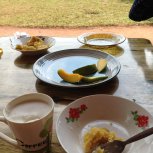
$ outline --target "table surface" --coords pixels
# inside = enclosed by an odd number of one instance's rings
[[[132,100],[137,103],[146,108],[149,112],[153,114],[153,47],[150,41],[146,39],[134,38],[129,38],[124,42],[120,45],[109,48],[98,49],[109,53],[113,55],[121,64],[121,70],[119,74],[113,79],[109,82],[95,87],[78,89],[64,89],[47,84],[37,79],[34,75],[32,71],[32,67],[34,63],[40,56],[24,56],[19,52],[11,49],[10,44],[9,37],[0,37],[0,48],[2,48],[4,52],[0,59],[0,115],[2,115],[2,111],[6,104],[13,99],[21,95],[33,92],[39,92],[44,93],[50,95],[54,99],[55,103],[54,121],[53,130],[52,144],[52,149],[54,153],[63,153],[64,151],[60,145],[56,136],[55,127],[56,120],[60,112],[70,103],[74,100],[81,97],[93,94],[106,94],[119,96],[127,99]],[[87,46],[83,45],[77,41],[76,37],[55,37],[56,41],[56,45],[49,49],[49,52],[54,52],[58,50],[64,49],[77,48],[90,48]],[[16,153],[20,152],[20,150],[9,144],[0,139],[0,153]],[[0,130],[9,135],[12,136],[12,135],[7,126],[0,122]]]

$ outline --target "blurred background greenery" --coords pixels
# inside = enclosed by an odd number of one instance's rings
[[[128,14],[132,4],[133,0],[0,0],[0,8],[1,6],[0,15],[0,26],[6,26],[29,27],[39,27],[43,28],[52,27],[94,27],[103,26],[118,25],[122,26],[129,25],[152,25],[153,21],[136,22],[132,21],[128,18]]]

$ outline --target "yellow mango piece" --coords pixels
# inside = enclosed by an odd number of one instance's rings
[[[98,72],[101,72],[106,68],[107,64],[107,60],[105,59],[99,59],[97,63],[97,68]]]
[[[64,71],[66,70],[60,69],[58,71],[58,75],[65,81],[71,83],[77,83],[81,81],[83,77],[82,75],[76,74],[70,74],[66,72]]]
[[[4,49],[0,48],[0,57],[1,57],[3,53],[3,50]]]

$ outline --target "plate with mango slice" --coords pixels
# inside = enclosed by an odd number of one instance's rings
[[[34,64],[33,67],[33,72],[36,77],[42,81],[53,85],[63,87],[80,88],[98,85],[108,81],[114,78],[119,72],[121,68],[121,66],[118,60],[109,54],[97,50],[91,49],[68,49],[64,50],[61,50],[45,55],[37,60]]]

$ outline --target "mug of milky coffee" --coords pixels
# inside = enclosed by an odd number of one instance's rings
[[[24,151],[32,151],[49,152],[51,137],[53,119],[54,103],[53,99],[47,95],[40,93],[31,93],[18,97],[7,104],[3,111],[3,116],[0,116],[0,121],[6,123],[9,127],[13,133],[15,138],[13,139],[1,132],[0,133],[0,138],[14,145],[18,146]]]

